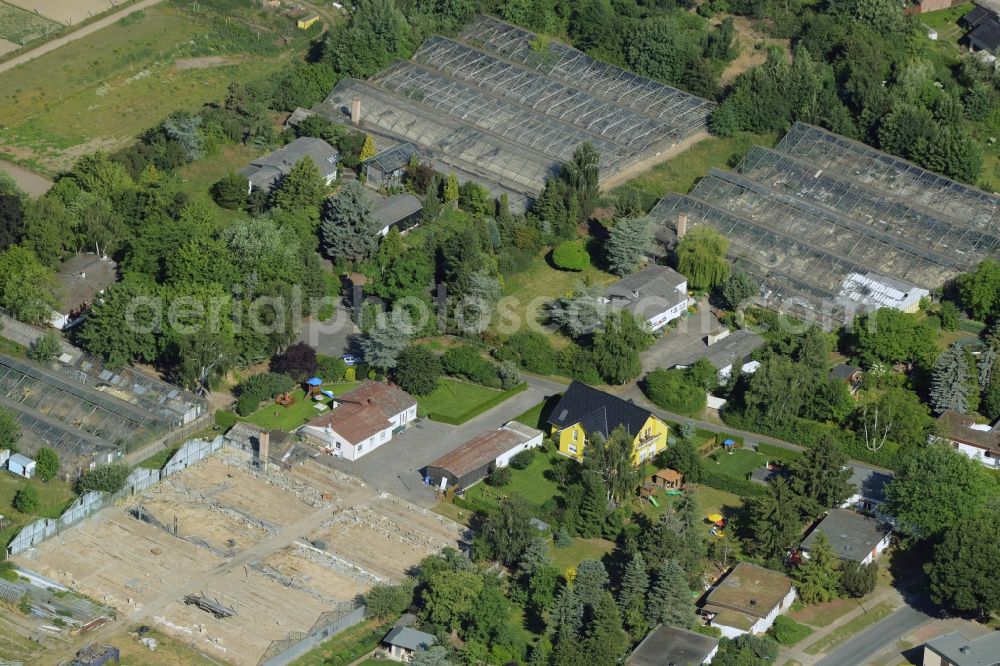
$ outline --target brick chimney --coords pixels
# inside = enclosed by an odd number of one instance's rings
[[[269,431],[264,430],[259,433],[258,438],[258,466],[266,472],[269,459]]]
[[[354,97],[351,102],[351,120],[352,124],[356,126],[360,125],[361,119],[361,101],[359,97]]]
[[[688,215],[685,213],[679,213],[676,224],[676,235],[678,240],[681,240],[686,235],[688,228]]]

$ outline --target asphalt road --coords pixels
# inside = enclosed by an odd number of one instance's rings
[[[834,651],[815,664],[815,666],[861,666],[882,650],[896,643],[903,637],[933,618],[924,609],[924,604],[920,603],[921,608],[905,605],[860,634],[850,639]]]

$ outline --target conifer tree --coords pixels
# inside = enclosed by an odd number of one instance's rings
[[[806,604],[826,602],[836,598],[840,585],[840,572],[837,559],[824,532],[818,532],[810,548],[808,557],[798,567],[795,572],[796,586],[800,597]]]
[[[687,583],[685,571],[673,560],[667,560],[658,568],[646,602],[646,617],[651,626],[659,623],[686,628],[690,626],[694,616],[694,610],[691,591]]]

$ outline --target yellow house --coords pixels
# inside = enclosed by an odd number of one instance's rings
[[[599,432],[606,440],[620,425],[634,438],[634,462],[638,464],[649,460],[666,447],[669,427],[649,411],[633,403],[578,382],[573,381],[551,413],[548,422],[560,453],[577,460],[582,460],[589,436]]]

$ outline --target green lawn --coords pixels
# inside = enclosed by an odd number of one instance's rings
[[[895,610],[895,606],[889,601],[884,601],[860,615],[854,618],[824,637],[805,648],[805,652],[809,654],[819,654],[827,652],[841,643],[888,616]]]
[[[520,330],[525,326],[536,328],[547,321],[546,306],[553,301],[572,293],[579,282],[584,281],[605,286],[612,284],[618,278],[593,266],[578,272],[560,270],[552,266],[547,258],[549,250],[543,250],[527,269],[509,277],[506,282],[503,294],[505,300],[501,302],[502,311],[491,324],[491,330],[497,334],[508,335]],[[565,347],[569,341],[564,335],[546,333],[555,348]]]
[[[550,450],[545,450],[537,452],[530,465],[524,470],[512,469],[511,483],[498,489],[483,482],[479,483],[469,489],[465,494],[470,500],[492,503],[497,502],[499,498],[517,494],[534,506],[539,507],[559,493],[557,484],[546,476],[553,466],[562,462],[556,459],[558,455]]]
[[[0,1],[0,38],[19,44],[27,44],[50,33],[61,30],[63,25],[37,14]]]
[[[963,36],[964,32],[963,28],[957,22],[967,13],[973,9],[974,5],[970,2],[957,5],[946,9],[919,14],[918,20],[925,25],[932,28],[938,32],[938,39],[953,42],[957,42],[959,38]]]
[[[270,401],[253,414],[243,420],[266,429],[276,429],[291,432],[309,420],[324,413],[315,409],[316,401],[305,399],[305,393],[302,389],[292,392],[295,401],[292,405],[282,406]],[[338,395],[355,387],[357,383],[338,383],[324,384],[323,388],[329,390]],[[325,402],[330,403],[327,398]]]
[[[549,415],[561,397],[561,394],[557,394],[546,399],[513,419],[528,426],[536,428],[544,432],[548,432],[549,428],[547,421]]]
[[[658,165],[614,189],[613,194],[626,189],[634,190],[639,193],[643,207],[648,210],[667,192],[687,193],[699,179],[706,175],[712,167],[726,170],[736,163],[755,144],[771,147],[776,143],[778,137],[774,135],[759,135],[743,133],[731,138],[710,137],[698,143],[674,158]]]
[[[460,423],[477,414],[476,410],[490,401],[496,399],[505,392],[494,389],[448,377],[439,378],[438,387],[429,395],[416,398],[421,411],[428,414],[429,418],[442,420],[451,423]]]
[[[768,461],[768,457],[745,448],[738,448],[731,453],[727,453],[721,449],[718,449],[705,459],[705,463],[713,467],[719,472],[735,478],[745,479],[754,470],[764,467]]]
[[[27,480],[3,470],[0,474],[0,514],[5,515],[5,527],[0,533],[0,544],[6,545],[9,540],[21,527],[38,517],[57,518],[76,496],[69,484],[63,481],[55,479],[45,482],[35,479]],[[35,515],[21,513],[12,508],[12,502],[17,491],[30,485],[38,489],[40,509]]]
[[[607,554],[613,551],[615,546],[614,542],[598,538],[592,539],[574,538],[570,546],[563,548],[556,548],[553,543],[550,548],[550,553],[555,564],[564,572],[570,568],[576,567],[582,560],[587,559],[601,560]]]
[[[235,172],[244,167],[254,158],[260,155],[261,151],[256,148],[240,145],[221,146],[217,152],[177,170],[177,174],[181,182],[180,190],[188,195],[193,200],[201,201],[212,209],[217,219],[223,222],[230,222],[245,214],[238,211],[221,208],[213,200],[210,193],[211,186],[230,172]]]

